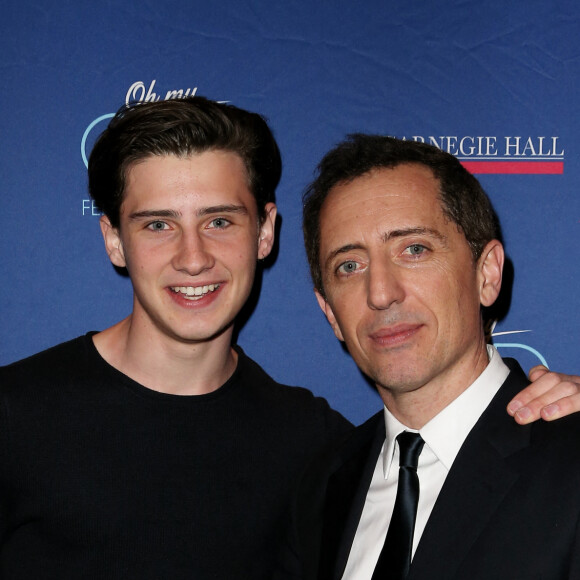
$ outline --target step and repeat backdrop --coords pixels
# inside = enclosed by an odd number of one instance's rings
[[[276,196],[281,216],[276,261],[262,273],[258,294],[237,337],[240,345],[279,381],[309,387],[358,424],[379,407],[379,399],[334,336],[312,294],[301,238],[301,195],[322,155],[349,132],[373,132],[429,142],[458,156],[486,187],[500,217],[508,256],[508,312],[493,327],[494,341],[503,355],[516,357],[526,369],[540,361],[562,371],[579,373],[578,338],[580,330],[580,147],[577,136],[580,129],[580,5],[574,1],[402,1],[292,0],[277,4],[266,0],[176,1],[73,2],[6,0],[0,9],[0,189],[1,203],[0,364],[6,364],[86,332],[106,328],[131,311],[131,283],[113,269],[106,255],[99,230],[99,214],[86,193],[86,159],[96,138],[122,103],[203,95],[261,113],[268,118],[281,148],[285,170]]]

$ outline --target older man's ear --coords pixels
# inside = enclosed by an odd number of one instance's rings
[[[505,259],[503,247],[501,243],[497,240],[492,240],[485,246],[479,259],[477,265],[480,296],[480,301],[483,306],[488,307],[494,303],[499,295],[501,288],[503,268]]]

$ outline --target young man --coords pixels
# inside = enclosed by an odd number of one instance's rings
[[[258,115],[197,97],[189,99],[141,104],[120,111],[96,143],[89,162],[89,190],[104,214],[101,223],[106,249],[114,266],[126,268],[133,284],[134,309],[126,319],[99,333],[91,333],[3,369],[0,375],[0,577],[8,579],[77,578],[138,579],[268,579],[281,532],[280,522],[293,480],[313,452],[350,429],[347,421],[305,390],[278,385],[238,347],[231,344],[234,322],[252,287],[257,261],[269,255],[274,241],[274,191],[282,171],[278,149],[266,122]]]
[[[286,553],[284,577],[309,579],[420,580],[546,578],[580,578],[580,502],[577,490],[580,480],[580,419],[518,427],[505,412],[510,399],[526,385],[526,378],[515,361],[503,361],[494,347],[486,344],[481,308],[491,306],[500,293],[504,255],[497,222],[489,200],[476,179],[454,157],[432,146],[379,136],[353,135],[326,155],[319,166],[320,173],[307,192],[304,209],[304,236],[318,301],[338,339],[344,342],[360,369],[375,382],[385,409],[346,436],[344,441],[315,462],[302,481],[293,512],[292,549]]]
[[[89,162],[89,191],[106,215],[100,220],[106,247],[113,265],[127,269],[134,289],[133,311],[126,319],[100,333],[91,333],[2,370],[0,441],[0,577],[8,579],[192,579],[268,578],[280,533],[280,520],[292,482],[313,450],[346,431],[350,423],[306,390],[279,385],[231,342],[234,322],[252,287],[257,261],[269,255],[274,239],[274,193],[281,171],[278,147],[261,116],[200,98],[140,105],[121,111],[96,143]]]

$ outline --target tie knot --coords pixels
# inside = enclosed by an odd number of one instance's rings
[[[399,447],[400,458],[399,463],[400,467],[410,467],[416,469],[418,464],[418,459],[423,447],[424,442],[419,433],[404,431],[397,436],[397,440]]]

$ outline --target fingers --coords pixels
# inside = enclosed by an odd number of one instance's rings
[[[521,392],[508,404],[507,411],[520,424],[527,424],[540,418],[549,421],[580,411],[580,377],[551,372],[541,365],[530,370],[529,376],[534,382]]]
[[[528,377],[531,382],[535,381],[545,374],[549,372],[549,369],[545,366],[540,364],[540,365],[533,366],[528,373]]]

